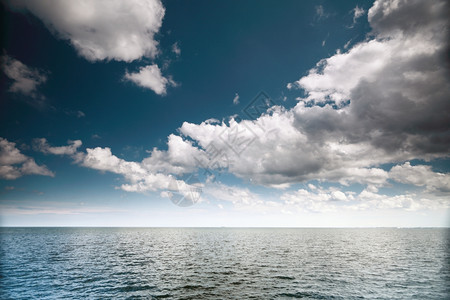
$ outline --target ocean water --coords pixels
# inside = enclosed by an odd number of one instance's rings
[[[450,229],[268,229],[228,228],[0,228],[0,299],[7,299],[450,299]]]

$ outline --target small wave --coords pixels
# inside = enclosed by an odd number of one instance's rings
[[[131,292],[142,291],[151,290],[156,288],[155,286],[145,285],[128,285],[120,287],[117,290],[121,292],[127,292],[127,293]]]
[[[331,296],[325,296],[317,293],[301,292],[297,292],[295,293],[284,293],[277,295],[277,298],[281,298],[281,299],[285,298],[289,298],[304,299],[304,298],[309,299],[335,299],[335,297]]]
[[[276,279],[289,280],[294,280],[295,278],[296,277],[288,276],[279,275],[277,276],[272,277]]]

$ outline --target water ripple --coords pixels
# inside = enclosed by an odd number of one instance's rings
[[[448,299],[450,291],[448,283],[450,279],[449,229],[259,229],[129,228],[0,228],[0,299],[83,299],[87,298],[104,299],[112,298],[127,299],[379,299]]]

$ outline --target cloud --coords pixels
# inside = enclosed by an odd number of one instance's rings
[[[5,75],[13,81],[9,89],[10,92],[18,93],[35,98],[45,98],[37,92],[37,87],[47,81],[47,77],[44,72],[31,68],[27,66],[21,62],[7,55],[3,55],[1,58],[1,66]]]
[[[238,93],[236,93],[234,98],[233,99],[233,104],[236,105],[240,103],[239,98],[240,98]]]
[[[118,212],[122,212],[125,210],[112,209],[108,207],[100,207],[90,206],[86,207],[81,203],[55,202],[51,202],[47,201],[43,202],[18,200],[12,201],[3,201],[0,205],[0,213],[3,215],[27,215],[50,214],[70,215],[71,214],[98,213]]]
[[[390,170],[389,175],[391,179],[401,183],[414,185],[417,186],[425,186],[428,191],[437,191],[450,193],[450,174],[446,174],[432,171],[431,166],[425,165],[420,165],[412,166],[408,161],[402,165],[395,166]]]
[[[176,54],[176,56],[180,56],[181,54],[181,50],[178,44],[178,42],[175,42],[172,46],[172,52]]]
[[[141,87],[153,90],[156,94],[161,95],[166,95],[167,86],[176,86],[176,84],[171,78],[167,78],[163,77],[159,68],[156,64],[140,67],[139,72],[131,73],[126,72],[124,79],[128,80],[132,82]]]
[[[175,193],[181,194],[184,198],[193,202],[198,202],[200,196],[198,192],[192,193],[193,189],[197,190],[197,185],[192,185],[182,180],[177,179],[172,175],[165,173],[159,173],[152,170],[153,166],[149,166],[144,162],[141,163],[126,161],[113,155],[110,148],[102,148],[98,147],[93,149],[86,149],[87,153],[82,155],[83,157],[80,163],[82,166],[93,169],[110,172],[124,176],[129,183],[123,184],[119,187],[124,191],[131,192],[163,191],[163,196],[171,197]]]
[[[215,183],[208,186],[204,191],[215,199],[221,201],[225,201],[233,203],[236,207],[245,206],[257,206],[263,204],[264,200],[260,197],[252,192],[247,188],[240,187],[236,186],[230,186],[220,183]]]
[[[77,51],[79,55],[90,61],[107,60],[113,60],[130,62],[143,57],[155,57],[158,52],[158,42],[154,40],[154,36],[160,29],[165,12],[163,5],[159,0],[132,0],[126,1],[110,0],[88,1],[90,0],[76,1],[24,0],[14,0],[7,2],[14,8],[27,10],[42,20],[49,30],[57,37],[68,40]]]
[[[356,24],[357,20],[365,14],[365,10],[357,5],[352,11],[353,13],[353,24],[349,27],[353,27]]]
[[[317,21],[318,20],[325,19],[329,17],[329,14],[327,13],[325,13],[324,7],[321,5],[319,5],[315,7],[315,12]]]
[[[45,138],[39,138],[33,140],[33,146],[34,150],[39,151],[46,154],[63,155],[69,155],[73,156],[77,153],[77,149],[83,144],[80,140],[71,141],[71,140],[68,141],[69,145],[68,146],[52,147],[50,146]]]
[[[5,139],[0,137],[0,178],[9,180],[16,179],[25,175],[38,175],[49,176],[53,177],[55,175],[44,165],[37,165],[34,159],[23,154],[15,147],[15,143],[9,141]]]
[[[170,135],[168,141],[168,151],[162,151],[155,149],[150,152],[150,156],[139,162],[127,161],[114,155],[109,147],[105,147],[87,148],[85,153],[77,150],[82,144],[81,140],[69,141],[69,146],[63,146],[53,147],[48,144],[47,140],[43,138],[34,140],[34,149],[47,154],[62,155],[68,155],[78,164],[84,167],[104,172],[110,172],[123,176],[127,183],[121,185],[119,188],[125,191],[130,192],[165,191],[167,196],[172,192],[183,194],[186,198],[194,197],[196,202],[198,202],[198,195],[194,195],[191,191],[193,186],[178,178],[178,175],[182,175],[196,170],[198,162],[195,157],[202,157],[201,150],[193,147],[191,142],[184,140],[180,136]]]
[[[298,128],[306,132],[311,139],[328,140],[338,136],[342,144],[355,145],[369,143],[376,149],[384,149],[390,155],[396,152],[403,153],[404,160],[408,160],[410,156],[418,158],[441,156],[446,156],[450,145],[449,133],[450,123],[450,105],[447,100],[450,89],[446,67],[445,55],[447,47],[447,20],[442,11],[446,11],[446,1],[437,1],[427,2],[428,8],[424,9],[423,2],[418,1],[402,2],[394,7],[387,1],[376,1],[368,14],[370,23],[376,34],[375,38],[358,44],[345,53],[338,53],[331,57],[320,61],[308,74],[294,83],[288,84],[290,88],[302,88],[306,93],[306,97],[294,109]],[[332,103],[339,109],[331,108]]]
[[[65,111],[66,114],[70,116],[73,116],[78,118],[82,118],[86,116],[84,112],[80,110],[76,111],[66,110],[68,111]]]
[[[270,114],[266,114],[254,120],[243,120],[239,122],[232,118],[229,123],[213,124],[206,122],[196,124],[185,122],[179,130],[182,135],[194,140],[205,153],[214,152],[221,154],[208,158],[207,166],[227,168],[228,171],[243,179],[250,179],[253,183],[274,186],[306,181],[315,179],[336,181],[346,184],[354,182],[377,184],[381,184],[387,180],[388,176],[384,170],[369,167],[387,160],[396,160],[396,156],[387,156],[383,150],[375,149],[368,143],[364,143],[357,145],[347,145],[340,143],[339,138],[323,142],[324,141],[310,139],[307,133],[298,129],[294,112],[280,107],[273,109]],[[214,147],[213,151],[207,150]]]
[[[235,186],[229,186],[218,182],[207,185],[204,189],[205,196],[210,200],[231,202],[234,209],[252,212],[269,213],[281,213],[288,214],[302,212],[318,213],[356,211],[392,210],[393,209],[410,211],[427,210],[433,210],[449,208],[450,204],[446,197],[437,197],[424,193],[420,194],[408,193],[390,196],[380,193],[372,187],[368,187],[359,193],[339,190],[333,186],[327,189],[309,184],[308,189],[302,188],[296,190],[285,192],[276,197],[281,201],[273,201],[267,197],[253,192],[246,188]]]
[[[391,196],[379,193],[376,189],[369,187],[365,189],[358,194],[353,192],[340,191],[333,188],[325,189],[316,186],[314,189],[300,189],[296,191],[287,192],[281,195],[282,205],[282,210],[287,211],[318,212],[347,211],[355,211],[397,209],[409,211],[428,210],[432,210],[449,208],[450,204],[445,197],[434,197],[428,194],[419,194],[409,193]]]
[[[75,152],[80,143],[71,142],[70,146],[49,147],[44,139],[38,140],[44,152],[59,155],[69,155],[81,166],[103,172],[110,172],[123,176],[127,182],[118,187],[127,192],[159,192],[162,197],[171,197],[176,193],[182,194],[186,197],[192,197],[194,202],[199,202],[198,186],[203,189],[203,197],[210,200],[231,202],[237,210],[249,210],[262,213],[279,211],[283,213],[294,212],[330,212],[340,210],[367,210],[400,209],[411,210],[438,209],[449,206],[448,198],[449,174],[434,173],[429,166],[412,166],[408,163],[395,166],[389,171],[377,168],[347,167],[324,169],[312,174],[301,174],[303,181],[317,180],[322,181],[336,181],[343,185],[359,183],[367,186],[360,194],[333,187],[326,189],[309,183],[306,188],[284,192],[278,197],[281,201],[273,201],[264,196],[252,192],[248,187],[230,186],[215,180],[198,185],[179,179],[185,174],[195,174],[203,168],[225,168],[231,173],[250,180],[255,183],[276,186],[273,182],[266,184],[264,180],[282,178],[281,182],[292,182],[286,174],[271,174],[267,172],[269,164],[265,165],[260,158],[256,161],[249,156],[235,156],[233,161],[229,164],[224,163],[222,154],[231,156],[233,152],[223,153],[224,149],[219,149],[221,143],[215,143],[216,150],[221,154],[214,157],[209,151],[211,145],[203,149],[201,139],[198,147],[192,142],[180,136],[169,135],[166,151],[155,149],[149,152],[149,156],[140,162],[128,161],[113,155],[110,148],[89,148],[84,152]],[[388,180],[425,187],[422,191],[391,196],[378,193],[378,186],[386,186]],[[219,127],[226,128],[224,123],[218,125],[206,124],[210,126],[202,133],[215,131]],[[197,191],[195,195],[191,194],[193,187]],[[255,171],[248,167],[256,164]],[[254,172],[250,176],[243,171]],[[288,161],[293,162],[292,157],[288,157]],[[262,147],[256,144],[255,149]],[[263,154],[266,149],[260,149]],[[258,171],[264,174],[256,174]],[[215,141],[221,139],[216,137]]]

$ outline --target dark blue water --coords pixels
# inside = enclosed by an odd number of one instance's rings
[[[449,229],[275,229],[113,228],[1,228],[0,233],[0,299],[7,299],[163,299],[373,299],[450,299],[450,278]]]

